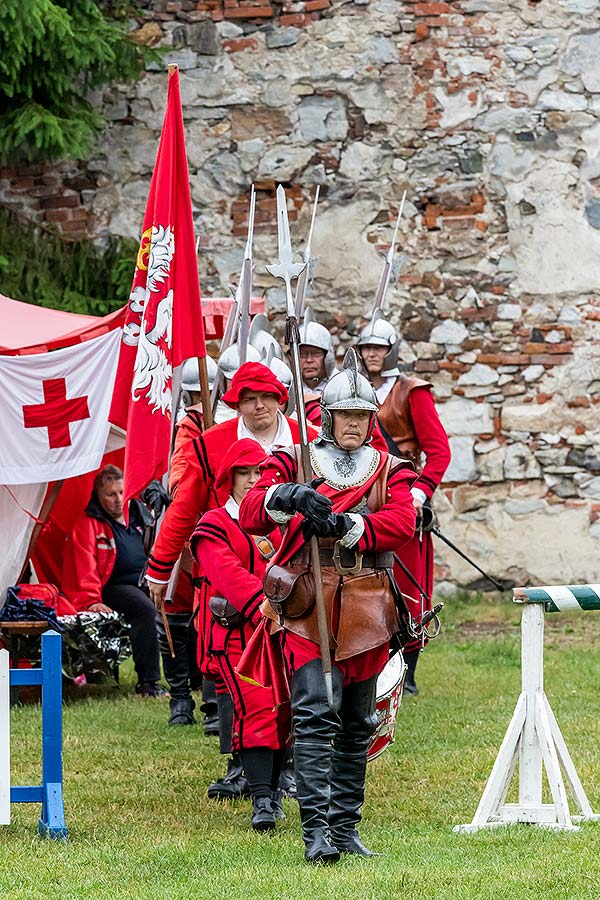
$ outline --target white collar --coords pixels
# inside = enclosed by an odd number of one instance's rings
[[[397,376],[393,375],[391,376],[387,376],[379,388],[375,389],[376,398],[380,406],[382,405],[391,391],[397,379]]]
[[[239,504],[235,500],[231,494],[225,504],[225,508],[231,517],[233,519],[237,521],[239,518]]]
[[[260,444],[267,453],[271,453],[276,449],[292,446],[293,442],[290,426],[285,416],[279,410],[277,411],[278,429],[271,443],[264,443],[257,435],[250,431],[246,425],[241,415],[238,420],[238,429],[237,434],[238,440],[245,438],[249,438]]]

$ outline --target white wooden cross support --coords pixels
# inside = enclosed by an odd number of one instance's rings
[[[470,824],[455,826],[454,832],[469,832],[516,823],[530,823],[558,830],[579,830],[574,821],[600,819],[592,810],[544,691],[543,674],[544,598],[534,599],[524,596],[526,592],[515,591],[515,600],[524,603],[522,617],[522,689],[513,715],[473,820]],[[519,770],[519,794],[517,803],[506,803],[507,794],[517,766]],[[544,803],[542,798],[543,768],[546,772],[552,803]],[[580,815],[571,816],[563,773]],[[543,587],[539,592],[551,590]],[[550,608],[558,611],[556,606]]]

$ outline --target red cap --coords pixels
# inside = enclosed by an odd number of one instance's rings
[[[241,391],[248,390],[276,395],[280,404],[286,403],[289,397],[287,389],[267,366],[257,362],[247,362],[240,367],[233,377],[231,386],[227,392],[223,394],[222,399],[226,404],[233,408],[238,407]]]
[[[230,446],[224,456],[217,474],[215,486],[219,496],[224,495],[227,489],[227,496],[231,493],[233,477],[233,469],[237,467],[246,467],[257,466],[264,461],[267,455],[263,447],[256,441],[249,438],[242,438]]]

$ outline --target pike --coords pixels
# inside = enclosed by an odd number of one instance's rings
[[[237,289],[229,312],[220,346],[220,352],[221,354],[231,346],[235,341],[239,323],[240,309],[241,281]],[[210,404],[213,416],[214,417],[220,397],[223,392],[224,384],[224,377],[222,372],[219,368],[214,381],[210,399]]]
[[[371,315],[372,320],[378,310],[382,309],[390,279],[392,270],[395,252],[395,246],[400,222],[403,212],[407,192],[406,189],[403,193],[399,210],[390,246],[374,299]]]
[[[246,362],[250,322],[250,310],[252,287],[252,275],[253,267],[252,248],[255,212],[255,192],[254,185],[252,185],[250,203],[247,239],[242,267],[240,283],[239,332],[239,343],[240,365]]]
[[[287,210],[287,202],[284,188],[280,185],[277,190],[277,211],[279,262],[266,268],[273,277],[284,280],[286,293],[286,331],[285,340],[290,349],[300,437],[301,461],[304,479],[310,478],[311,466],[306,413],[304,403],[300,365],[300,337],[295,305],[291,285],[292,279],[298,278],[306,267],[307,263],[294,263],[293,258]],[[313,535],[309,545],[311,562],[314,575],[320,652],[328,703],[333,708],[332,674],[327,622],[324,601],[318,539]]]
[[[304,315],[304,308],[307,290],[309,281],[311,281],[318,258],[311,256],[311,243],[315,222],[320,190],[320,185],[316,186],[311,222],[307,240],[303,256],[306,265],[302,272],[298,278],[297,282],[295,298],[295,315],[299,324],[302,320]]]

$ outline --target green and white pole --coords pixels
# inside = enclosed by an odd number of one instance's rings
[[[545,612],[560,612],[600,610],[600,584],[586,584],[565,586],[557,585],[527,588],[514,588],[513,599],[515,603],[535,603],[544,604]]]
[[[584,611],[600,609],[600,585],[556,586],[514,589],[513,601],[522,605],[521,645],[522,651],[522,689],[513,715],[473,820],[470,824],[455,826],[454,831],[466,832],[516,823],[530,823],[558,830],[578,830],[572,821],[600,819],[592,810],[544,690],[543,650],[544,612]],[[519,797],[517,803],[505,803],[513,774],[519,768]],[[552,802],[543,802],[543,769],[545,769]],[[567,786],[581,815],[571,816],[567,796]]]

